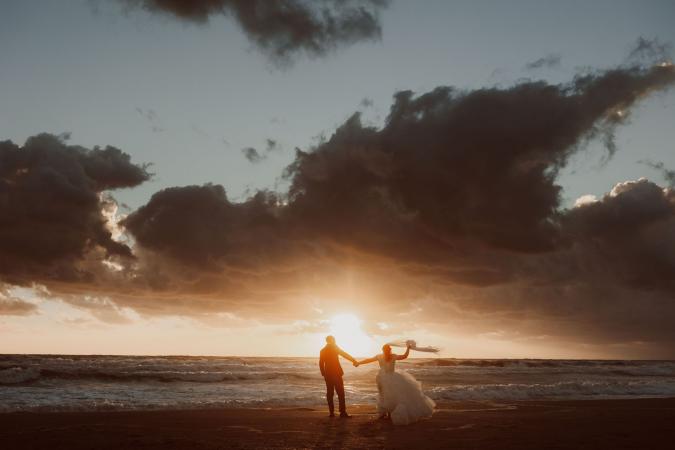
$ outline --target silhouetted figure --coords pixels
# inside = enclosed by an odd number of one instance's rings
[[[349,360],[356,365],[356,360],[337,346],[333,336],[327,336],[326,339],[327,344],[321,349],[319,364],[321,373],[325,380],[327,391],[327,401],[330,414],[330,417],[334,417],[334,392],[338,393],[340,417],[346,418],[351,417],[346,413],[344,386],[342,377],[344,373],[340,364],[338,356],[341,356]]]

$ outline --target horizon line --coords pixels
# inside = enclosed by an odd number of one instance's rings
[[[137,358],[150,357],[185,358],[277,358],[281,359],[300,358],[317,358],[319,355],[291,356],[286,356],[272,355],[268,356],[254,355],[249,356],[239,355],[198,355],[176,354],[108,354],[84,353],[80,354],[76,353],[0,353],[0,357],[7,356],[70,356],[85,357],[89,356],[106,357],[139,357]],[[620,359],[622,358],[535,358],[529,357],[495,358],[473,357],[440,357],[438,356],[420,357],[411,356],[406,359],[434,359],[457,360],[509,361],[518,360],[564,361],[633,361],[656,362],[675,362],[675,359],[632,358]],[[357,355],[361,357],[368,355]]]

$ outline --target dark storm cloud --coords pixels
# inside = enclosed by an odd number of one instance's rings
[[[634,102],[653,90],[668,87],[675,79],[675,74],[671,67],[633,68],[617,69],[581,77],[566,85],[549,85],[543,82],[526,82],[507,89],[486,89],[464,92],[442,87],[417,97],[408,91],[397,93],[384,128],[362,126],[357,113],[340,127],[330,139],[308,152],[299,152],[287,171],[291,186],[287,200],[272,217],[282,217],[276,225],[282,234],[300,233],[317,242],[328,242],[388,256],[408,257],[425,262],[442,261],[472,247],[522,252],[541,252],[555,249],[561,239],[559,215],[560,187],[554,182],[557,172],[586,139],[623,121]],[[147,221],[155,227],[178,219],[182,207],[171,208],[167,206],[183,199],[176,191],[165,191],[146,206],[154,210],[159,200],[173,213],[165,217],[146,213],[143,208],[128,219],[128,227],[143,246],[145,241],[137,235]],[[190,224],[198,229],[206,218],[205,229],[216,230],[214,236],[223,231],[212,225],[212,215],[226,221],[231,233],[237,230],[237,221],[227,214],[205,214],[219,209],[212,205],[203,211],[204,215],[190,215]],[[234,211],[237,204],[228,202],[221,190],[214,186],[190,189],[217,202],[226,211]],[[193,252],[171,252],[178,259],[190,260],[208,249],[201,248]],[[228,246],[217,246],[209,251],[224,255]],[[268,207],[273,205],[258,198],[255,204]],[[159,237],[153,248],[162,250]]]
[[[170,261],[179,269],[163,266],[165,284],[178,292],[198,291],[204,308],[218,308],[204,298],[220,295],[232,310],[256,309],[259,314],[284,314],[285,308],[266,309],[289,296],[335,292],[345,280],[340,271],[359,274],[358,284],[393,310],[409,308],[411,298],[433,298],[437,302],[422,319],[431,323],[439,319],[438,309],[451,304],[454,316],[470,321],[473,314],[484,314],[475,327],[504,326],[527,319],[526,332],[599,340],[652,339],[671,342],[675,337],[651,309],[640,312],[635,299],[659,308],[663,316],[672,318],[675,311],[664,299],[674,296],[672,254],[664,250],[675,246],[672,230],[672,194],[647,181],[619,185],[601,201],[568,211],[562,208],[556,174],[591,138],[610,136],[614,128],[624,122],[636,100],[675,83],[675,72],[671,66],[625,67],[577,77],[568,84],[552,85],[542,82],[524,82],[509,88],[462,91],[445,86],[417,96],[408,91],[397,93],[385,124],[380,128],[363,125],[356,113],[329,138],[307,151],[299,151],[285,174],[291,185],[287,196],[262,193],[243,203],[229,202],[221,186],[195,186],[164,190],[123,222],[143,252],[151,252],[154,263]]]
[[[670,189],[665,189],[645,179],[636,181],[624,182],[616,185],[611,192],[598,201],[586,203],[570,211],[564,218],[566,231],[573,235],[576,245],[581,247],[586,254],[603,259],[605,273],[610,270],[613,278],[631,287],[650,290],[659,289],[675,296],[675,192]]]
[[[619,184],[604,198],[567,210],[562,207],[557,174],[589,139],[611,137],[614,128],[624,123],[636,101],[675,83],[675,67],[660,65],[652,67],[624,67],[583,75],[561,86],[529,81],[506,88],[489,88],[466,91],[444,86],[418,96],[409,91],[397,92],[383,127],[365,126],[355,113],[329,137],[306,151],[300,151],[284,173],[291,186],[286,194],[259,192],[241,203],[229,200],[222,185],[211,185],[165,188],[120,223],[133,240],[134,261],[98,275],[95,282],[80,281],[78,286],[44,282],[45,262],[27,236],[21,241],[36,278],[67,301],[78,306],[76,296],[94,295],[146,314],[203,314],[226,311],[253,318],[293,318],[301,298],[345,298],[353,285],[369,300],[355,305],[367,314],[408,314],[413,301],[420,304],[417,320],[443,327],[450,318],[479,330],[515,327],[529,335],[545,334],[575,340],[604,342],[655,341],[675,350],[675,331],[670,324],[675,317],[673,192],[644,180]],[[44,241],[74,234],[73,247],[56,252],[55,260],[78,261],[90,246],[128,255],[129,248],[104,235],[98,191],[140,183],[148,176],[144,168],[134,165],[114,148],[119,171],[135,175],[118,180],[113,169],[79,183],[96,187],[81,190],[90,201],[75,205],[61,199],[64,218],[85,210],[75,221],[50,218],[40,235]],[[57,173],[82,172],[102,149],[74,151],[52,136],[43,157],[50,162],[69,156]],[[3,171],[1,195],[24,195],[22,176],[28,173],[46,184],[52,171],[26,171],[14,169]],[[28,219],[6,221],[3,226],[21,237]],[[51,211],[36,208],[30,217]],[[13,153],[21,150],[5,143]],[[60,247],[45,246],[51,253]]]
[[[534,70],[542,68],[555,68],[561,66],[561,55],[557,54],[550,54],[530,62],[525,65],[525,69],[530,70]]]
[[[465,302],[469,310],[490,310],[496,316],[503,316],[505,324],[509,318],[517,317],[520,331],[562,336],[566,339],[609,344],[643,342],[661,348],[653,357],[672,357],[675,351],[675,330],[672,326],[675,314],[675,193],[670,189],[661,187],[645,179],[620,183],[599,200],[586,202],[564,213],[560,224],[568,240],[568,246],[529,258],[511,261],[517,282],[496,287],[496,291],[470,292],[472,302]]]
[[[104,206],[100,193],[104,191],[136,186],[151,177],[145,167],[132,164],[128,155],[113,147],[87,149],[82,147],[68,145],[63,139],[46,133],[30,137],[22,147],[8,140],[0,143],[0,274],[4,278],[33,281],[44,279],[78,279],[87,277],[80,264],[88,252],[100,249],[107,255],[132,257],[130,248],[113,240],[101,212]]]
[[[210,185],[169,188],[154,194],[149,202],[128,216],[122,223],[130,232],[141,246],[190,264],[207,268],[227,263],[233,266],[261,265],[266,261],[251,261],[255,257],[264,253],[273,253],[278,241],[279,227],[277,199],[274,195],[260,192],[244,203],[233,203],[228,200],[222,185]]]
[[[322,56],[338,47],[352,44],[364,40],[372,40],[380,37],[381,31],[378,14],[390,2],[386,0],[321,0],[317,1],[301,0],[118,0],[132,8],[141,8],[151,12],[158,12],[171,15],[182,20],[198,23],[206,23],[212,16],[223,15],[234,18],[252,43],[277,63],[287,63],[300,52],[313,57]]]
[[[596,135],[610,135],[614,127],[624,121],[632,104],[651,91],[667,87],[675,81],[675,72],[671,67],[635,68],[617,69],[576,78],[571,84],[551,85],[541,82],[526,82],[507,89],[482,89],[466,92],[443,86],[417,97],[410,91],[398,92],[383,129],[363,126],[357,113],[340,127],[330,139],[309,152],[299,152],[287,174],[291,180],[289,209],[293,218],[334,238],[363,241],[388,248],[402,248],[388,240],[388,233],[413,244],[415,253],[427,247],[452,251],[459,239],[468,239],[489,247],[525,252],[536,252],[554,249],[559,236],[557,221],[561,187],[556,184],[557,172],[585,140]]]

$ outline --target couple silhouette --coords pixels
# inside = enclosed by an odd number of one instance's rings
[[[392,353],[390,344],[385,344],[382,348],[383,352],[371,358],[358,361],[346,352],[339,348],[334,337],[329,335],[326,339],[326,345],[320,350],[319,366],[326,385],[326,395],[329,411],[329,417],[335,417],[334,408],[334,394],[338,395],[340,418],[351,418],[346,410],[345,395],[343,377],[344,373],[339,360],[340,356],[352,362],[355,367],[373,362],[379,362],[380,369],[376,377],[378,392],[377,410],[380,418],[390,418],[395,425],[405,425],[432,415],[435,403],[423,393],[421,385],[413,376],[404,371],[396,372],[394,362],[408,358],[412,344],[406,344],[406,352],[400,356]]]

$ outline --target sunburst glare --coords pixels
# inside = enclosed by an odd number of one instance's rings
[[[329,322],[330,332],[336,339],[338,345],[344,350],[353,355],[369,355],[374,353],[376,347],[375,340],[371,337],[361,328],[363,322],[356,315],[349,313],[344,313],[333,316]]]

